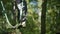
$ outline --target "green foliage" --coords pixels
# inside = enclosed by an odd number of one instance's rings
[[[26,24],[27,24],[26,28],[21,28],[22,33],[25,34],[39,34],[40,33],[39,30],[39,26],[38,28],[37,23],[36,25],[33,19],[35,16],[34,17],[32,16],[27,16],[27,20]]]
[[[47,0],[47,12],[46,12],[46,34],[55,34],[56,33],[56,31],[60,31],[60,27],[59,26],[60,26],[60,0]],[[19,29],[22,32],[22,34],[40,34],[39,28],[40,26],[38,26],[38,24],[39,22],[38,22],[38,14],[36,14],[31,6],[28,4],[28,14],[27,14],[27,20],[26,20],[26,24],[27,24],[26,28],[21,28]],[[0,34],[3,34],[7,32],[10,32],[13,31],[13,29],[6,29],[5,24],[6,24],[6,22],[3,23],[3,21],[6,19],[4,17],[2,17],[3,15],[2,15],[2,7],[0,2]],[[10,18],[11,17],[11,12],[12,12],[12,0],[2,0],[4,2],[4,5],[6,9],[6,12],[9,18],[9,19],[12,24],[15,24],[15,20],[13,20]],[[27,0],[28,2],[31,2],[32,0]],[[3,33],[3,32],[5,32]],[[36,0],[37,1],[37,0]],[[39,4],[40,4],[40,3]],[[13,15],[13,14],[12,14]],[[13,23],[12,22],[13,22]],[[58,27],[57,27],[58,26]],[[57,28],[57,29],[56,29]]]
[[[29,12],[27,16],[27,21],[26,21],[26,24],[27,24],[26,28],[20,28],[20,30],[23,34],[39,34],[40,32],[39,32],[39,26],[38,26],[38,15],[34,12],[32,10],[31,15],[30,12],[28,11]],[[6,11],[6,12],[11,23],[11,24],[15,24],[15,20],[13,20],[11,19],[11,12],[12,12],[12,3],[11,3],[12,1],[9,0],[7,1],[7,0],[3,0]],[[4,25],[1,25],[1,27],[2,29],[0,29],[0,34],[4,34],[4,33],[2,33],[3,32],[7,33],[7,32],[11,32],[14,31],[14,29],[7,29],[5,25],[6,25],[6,22],[5,22],[6,20],[5,18],[3,18],[3,21],[2,22],[4,21]],[[2,26],[5,26],[2,28]],[[32,8],[30,9],[31,10]],[[3,31],[3,30],[5,30]],[[29,9],[28,10],[29,10]],[[13,14],[12,14],[13,15]],[[4,16],[3,16],[4,17]],[[5,21],[4,21],[5,20]],[[0,21],[1,22],[1,21]],[[6,32],[5,31],[6,31]]]

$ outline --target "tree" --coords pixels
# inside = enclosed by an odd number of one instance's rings
[[[46,23],[45,25],[46,21],[45,23],[46,18],[46,14],[47,8],[46,10],[47,6],[46,8],[47,2],[47,0],[43,0],[42,6],[42,10],[41,19],[41,34],[45,34],[46,32]]]

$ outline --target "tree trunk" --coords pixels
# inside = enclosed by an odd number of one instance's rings
[[[41,19],[41,34],[45,34],[46,32],[46,23],[45,25],[46,21],[45,23],[46,18],[46,14],[47,8],[46,10],[47,6],[46,8],[47,2],[47,0],[43,0],[42,6],[42,10]]]

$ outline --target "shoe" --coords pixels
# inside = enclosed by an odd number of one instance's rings
[[[23,23],[22,21],[22,25],[21,23],[22,27],[26,27],[26,21],[24,21]]]

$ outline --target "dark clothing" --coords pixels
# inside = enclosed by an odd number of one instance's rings
[[[18,21],[21,22],[22,20],[22,22],[26,20],[26,18],[24,17],[26,17],[27,9],[27,4],[25,0],[24,1],[20,0],[16,0],[16,8],[18,9]],[[20,10],[17,6],[18,4],[22,3],[23,2],[24,7],[22,9],[24,10],[21,10],[25,12],[22,14],[26,14],[21,16],[22,17],[20,20]],[[24,18],[25,20],[23,20]]]

